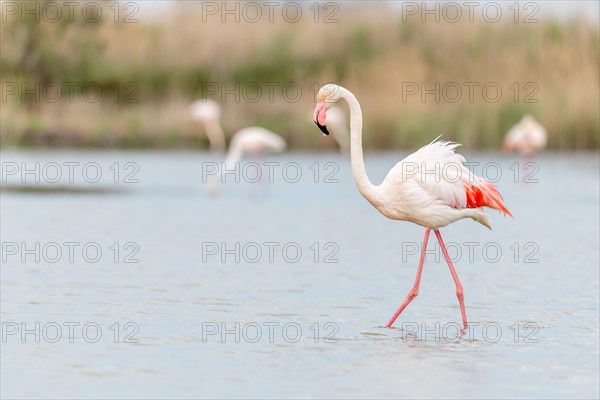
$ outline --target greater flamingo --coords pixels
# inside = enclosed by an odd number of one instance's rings
[[[547,133],[544,127],[536,121],[534,117],[530,115],[524,115],[520,122],[513,126],[507,133],[504,139],[503,146],[504,150],[512,152],[515,151],[520,152],[526,161],[533,153],[543,150],[547,142]]]
[[[409,221],[425,227],[425,234],[415,282],[404,301],[386,325],[390,327],[406,307],[418,294],[427,243],[432,229],[435,233],[456,286],[456,294],[459,302],[464,328],[468,327],[465,311],[463,289],[442,239],[439,229],[460,219],[470,218],[491,229],[489,217],[483,212],[482,207],[490,207],[512,216],[503,203],[501,195],[493,185],[471,173],[464,165],[466,159],[453,151],[460,144],[435,140],[399,162],[391,169],[381,184],[377,186],[370,182],[365,169],[362,146],[362,114],[359,102],[350,91],[338,85],[329,84],[322,87],[318,94],[318,100],[314,113],[314,121],[322,132],[327,135],[326,118],[329,106],[343,98],[348,104],[350,112],[351,148],[351,163],[354,179],[359,191],[380,213],[391,219]]]
[[[189,109],[191,115],[193,119],[202,124],[207,137],[208,138],[211,151],[215,153],[223,153],[226,147],[225,136],[220,123],[221,112],[221,108],[217,102],[209,99],[199,99],[190,104]]]
[[[218,174],[213,175],[212,179],[207,182],[207,190],[210,195],[216,195],[217,191],[217,184],[222,178],[224,171],[230,170],[234,170],[235,164],[245,156],[255,157],[257,158],[267,153],[282,152],[286,147],[286,142],[282,137],[262,127],[248,127],[240,130],[233,135],[225,162],[221,167]]]

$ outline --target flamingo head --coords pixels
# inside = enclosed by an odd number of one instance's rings
[[[197,120],[197,121],[206,123],[215,121],[216,122],[220,121],[221,112],[220,105],[216,102],[212,100],[208,99],[200,99],[195,101],[188,106],[188,109],[193,119]]]
[[[315,123],[323,133],[325,135],[330,135],[326,125],[326,113],[328,108],[339,100],[339,86],[332,84],[328,84],[319,89],[317,100],[317,104],[314,112],[313,119]]]

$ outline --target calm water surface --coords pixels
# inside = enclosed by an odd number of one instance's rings
[[[1,270],[2,366],[2,397],[122,397],[143,398],[184,397],[404,398],[441,396],[447,398],[599,398],[599,154],[547,154],[536,159],[535,182],[516,182],[515,158],[493,153],[466,154],[475,172],[496,181],[515,220],[490,210],[493,232],[467,219],[442,230],[465,290],[466,310],[472,327],[459,336],[460,313],[452,279],[432,234],[419,297],[404,311],[393,329],[382,328],[413,284],[423,228],[385,219],[356,192],[347,158],[331,153],[272,156],[273,182],[250,183],[253,165],[246,164],[238,185],[229,176],[216,199],[208,197],[201,176],[217,158],[209,154],[186,152],[4,152],[1,203],[2,266]],[[367,170],[376,184],[403,154],[367,154]],[[22,174],[23,167],[30,169],[39,164],[39,184],[35,174]],[[67,178],[72,164],[73,183]]]

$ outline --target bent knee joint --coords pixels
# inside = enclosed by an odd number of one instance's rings
[[[464,297],[464,293],[462,288],[457,288],[456,295],[459,300],[459,301],[463,301]]]

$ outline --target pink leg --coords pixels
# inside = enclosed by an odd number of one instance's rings
[[[467,326],[467,322],[465,309],[464,305],[464,301],[463,288],[460,282],[457,274],[451,261],[446,248],[444,244],[439,230],[433,230],[440,244],[445,258],[448,265],[454,281],[456,286],[456,294],[459,301],[464,327],[466,330]]]
[[[401,313],[414,298],[418,295],[420,282],[426,249],[430,232],[429,227],[425,232],[421,255],[416,278],[413,287],[409,292],[405,300],[392,317],[387,324],[386,327],[390,328]]]

